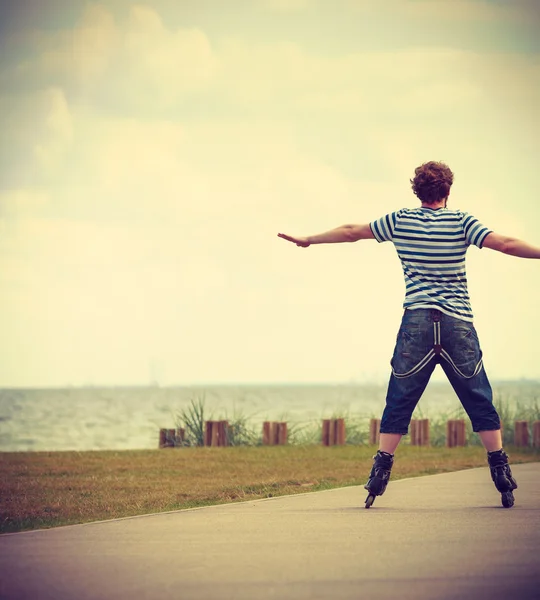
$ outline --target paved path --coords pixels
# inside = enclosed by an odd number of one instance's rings
[[[358,487],[98,523],[0,536],[0,598],[14,600],[132,600],[178,598],[184,600],[331,599],[474,600],[539,599],[540,593],[540,462],[513,467],[519,484],[514,509],[500,508],[499,495],[493,488],[487,468],[393,482],[370,510],[363,509],[365,491]]]

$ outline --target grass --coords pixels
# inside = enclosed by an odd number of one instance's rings
[[[0,533],[12,532],[217,504],[353,485],[364,485],[376,447],[364,445],[324,448],[319,445],[291,445],[271,447],[241,446],[222,448],[188,447],[163,450],[68,452],[0,453]],[[484,449],[474,446],[458,448],[413,447],[404,445],[399,448],[392,476],[393,480],[408,477],[452,471],[486,465]],[[509,447],[512,463],[539,461],[539,450]],[[361,491],[357,502],[362,503],[364,499]]]

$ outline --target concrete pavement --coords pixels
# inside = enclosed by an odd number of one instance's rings
[[[372,509],[364,510],[365,490],[357,487],[83,525],[0,536],[0,598],[12,600],[134,600],[173,597],[185,600],[326,599],[330,598],[384,600],[396,597],[402,600],[533,599],[540,598],[540,462],[512,467],[519,484],[513,509],[503,509],[486,468],[391,482],[384,496],[377,498]]]

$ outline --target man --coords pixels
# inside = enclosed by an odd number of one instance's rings
[[[308,247],[312,244],[350,242],[366,239],[393,242],[402,264],[406,287],[403,316],[391,364],[392,368],[380,430],[380,443],[367,484],[366,508],[370,508],[375,496],[384,494],[390,475],[395,451],[403,435],[407,433],[411,417],[436,365],[441,365],[464,407],[488,454],[488,461],[495,486],[500,493],[503,506],[510,507],[514,504],[513,490],[517,488],[502,443],[499,417],[492,403],[492,390],[483,366],[482,354],[473,321],[465,269],[465,253],[471,244],[523,258],[540,258],[540,249],[520,240],[498,234],[486,228],[473,215],[446,208],[454,174],[445,163],[431,161],[418,167],[411,182],[413,191],[421,202],[421,207],[401,209],[368,224],[342,226],[324,233],[307,237],[294,237],[280,233],[278,236],[301,247]]]

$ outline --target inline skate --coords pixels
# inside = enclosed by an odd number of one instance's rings
[[[501,494],[501,499],[502,505],[506,508],[511,508],[514,504],[514,499],[513,490],[518,488],[517,483],[512,474],[508,460],[508,456],[503,449],[493,452],[488,452],[488,461],[492,479],[497,489]]]
[[[364,487],[369,493],[365,501],[365,509],[370,508],[373,503],[376,496],[380,496],[385,492],[390,476],[394,458],[394,455],[379,450],[374,457],[374,462],[368,481]]]

